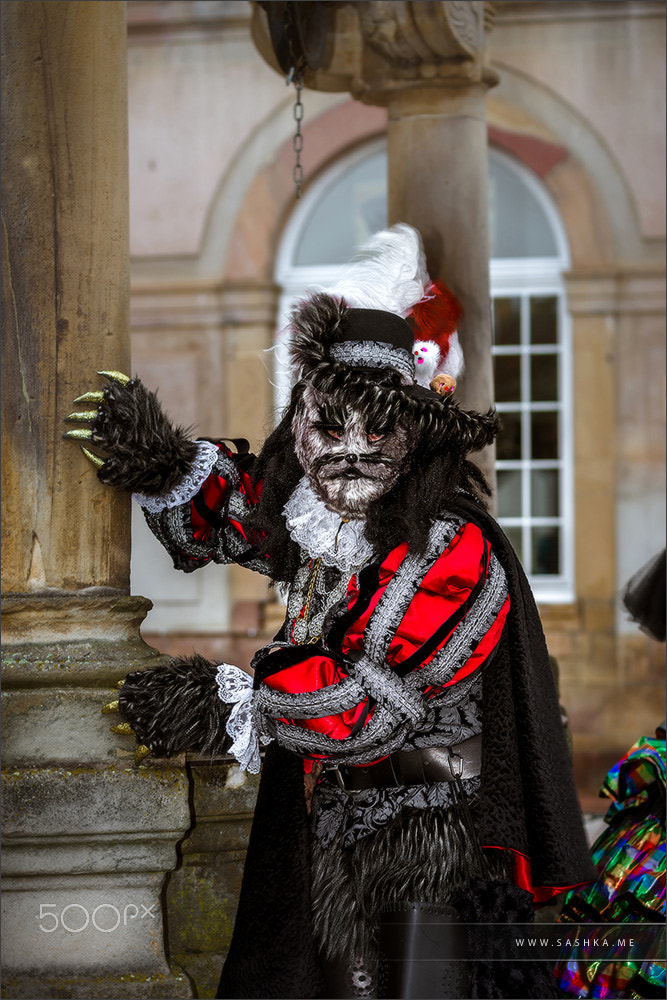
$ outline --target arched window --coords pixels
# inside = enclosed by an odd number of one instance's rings
[[[494,360],[496,404],[504,425],[497,442],[497,503],[499,520],[521,558],[538,600],[543,602],[570,601],[574,596],[571,363],[570,331],[563,277],[569,265],[567,242],[559,215],[539,180],[509,157],[493,149],[489,153],[489,226],[491,257],[490,269],[494,324]],[[386,224],[386,143],[379,139],[342,159],[317,179],[296,208],[285,230],[277,258],[276,280],[282,289],[280,329],[286,325],[290,304],[312,284],[329,284],[360,243]],[[280,337],[276,352],[276,407],[280,412],[289,393],[289,378]]]

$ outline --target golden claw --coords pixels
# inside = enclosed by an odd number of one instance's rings
[[[98,415],[96,410],[91,411],[89,410],[74,412],[63,418],[67,422],[85,422],[92,423]]]
[[[104,392],[101,390],[95,390],[93,391],[89,391],[74,399],[75,404],[92,402],[101,403],[105,401]]]
[[[112,732],[123,735],[129,735],[136,736],[136,733],[128,722],[124,722],[110,727]]]
[[[122,679],[121,679],[116,683],[116,687],[119,688],[121,688],[125,683],[125,678]]]
[[[65,432],[63,435],[64,438],[79,440],[92,440],[93,436],[91,429],[78,428]]]
[[[114,700],[104,705],[101,710],[103,714],[108,714],[119,711],[119,700]]]
[[[101,468],[105,464],[105,460],[98,456],[82,445],[81,444],[81,449],[88,460],[97,468]]]
[[[140,744],[135,752],[134,758],[134,762],[136,765],[140,764],[143,759],[151,754],[151,751],[149,747],[143,744]]]
[[[113,381],[117,381],[124,386],[128,384],[130,380],[130,377],[118,371],[98,371],[97,374],[108,378]]]

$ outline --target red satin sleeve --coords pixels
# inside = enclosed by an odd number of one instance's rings
[[[226,478],[212,473],[203,483],[200,491],[203,502],[212,515],[218,514],[225,508],[231,488]],[[199,542],[207,541],[213,529],[211,524],[199,513],[193,499],[190,503],[190,512],[194,539]],[[254,506],[258,501],[261,494],[261,484],[255,484],[247,473],[239,469],[240,482],[235,488],[245,499],[249,506]],[[243,538],[247,538],[246,532],[238,521],[232,518],[228,517],[225,522],[234,530],[239,532]],[[233,456],[231,451],[222,445],[218,445],[220,451],[229,457]]]

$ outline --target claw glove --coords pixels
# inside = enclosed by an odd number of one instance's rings
[[[167,757],[189,750],[212,755],[231,753],[245,770],[256,773],[260,770],[259,744],[252,719],[252,679],[243,670],[227,664],[215,665],[201,656],[175,659],[167,666],[129,673],[119,693],[119,714],[128,723],[139,741],[148,747],[154,756]]]

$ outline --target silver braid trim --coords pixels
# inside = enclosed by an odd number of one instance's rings
[[[464,522],[456,517],[435,522],[430,531],[427,547],[423,554],[417,555],[409,552],[405,559],[389,582],[381,599],[372,615],[367,627],[364,639],[364,652],[367,658],[376,664],[384,662],[391,642],[423,578],[452,540]]]
[[[371,719],[358,735],[343,741],[284,723],[267,720],[266,734],[275,737],[282,746],[299,754],[320,753],[346,764],[364,764],[374,757],[393,752],[403,746],[409,731],[408,723],[397,723],[387,710],[378,708]]]
[[[255,696],[258,710],[273,716],[285,716],[295,719],[321,717],[351,709],[365,698],[366,692],[352,676],[337,683],[320,689],[316,691],[296,694],[280,692],[271,689],[263,684]]]
[[[362,657],[353,667],[354,676],[360,680],[365,690],[388,710],[392,716],[402,721],[409,721],[414,727],[424,720],[427,710],[427,706],[420,692],[410,689],[401,678],[396,675],[385,664],[379,665],[375,664],[366,657]]]
[[[407,351],[385,342],[365,341],[346,341],[332,344],[330,348],[330,353],[333,358],[352,367],[394,368],[410,382],[415,382],[415,365],[413,355]]]

